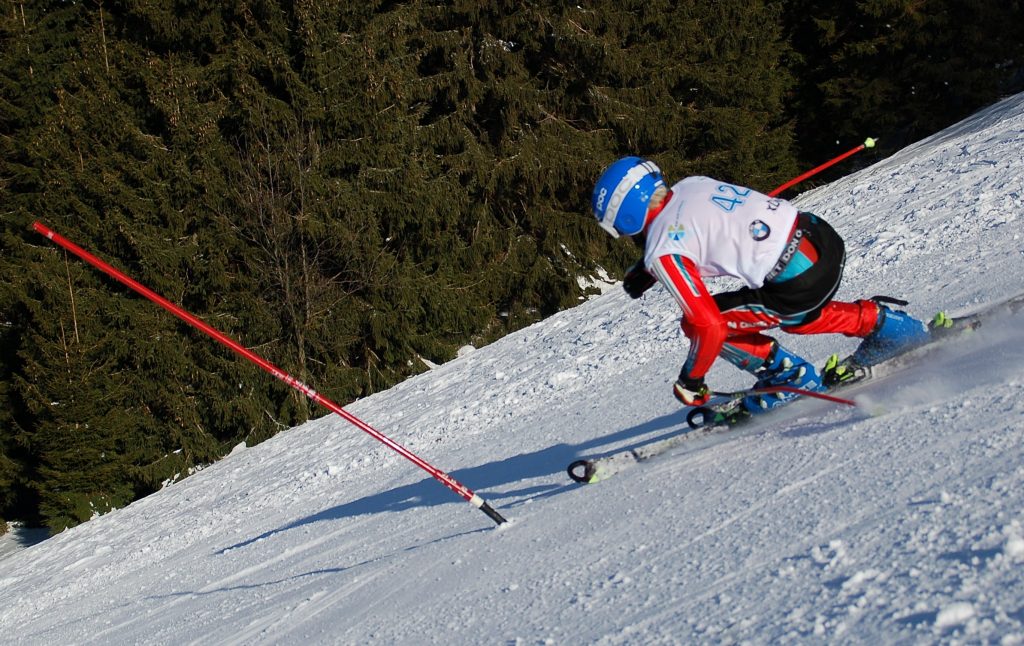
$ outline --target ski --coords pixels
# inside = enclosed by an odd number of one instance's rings
[[[713,404],[689,409],[686,420],[687,426],[674,435],[633,449],[624,450],[610,455],[573,461],[567,468],[568,476],[577,483],[592,484],[605,480],[635,464],[649,460],[693,439],[732,429],[754,419],[758,419],[770,414],[752,415],[741,404],[747,396],[794,389],[782,386],[771,388],[754,388],[732,392],[715,392]],[[939,343],[977,329],[987,320],[1004,315],[1012,315],[1024,309],[1024,292],[1007,299],[987,305],[976,311],[952,318],[940,316],[933,323],[931,340],[876,365],[861,367],[855,378],[837,384],[825,393],[805,392],[802,394],[854,406],[854,401],[834,396],[836,392],[869,380],[882,371],[886,372],[915,362]]]
[[[927,342],[912,347],[897,355],[876,364],[856,367],[852,377],[832,385],[829,392],[843,389],[882,374],[888,373],[905,366],[915,364],[923,357],[937,348],[940,342],[947,341],[978,329],[986,321],[994,318],[1016,314],[1024,307],[1024,292],[997,302],[988,304],[970,313],[951,318],[940,311],[929,325],[931,337]],[[848,362],[843,359],[839,364]],[[899,301],[898,304],[907,305]]]
[[[577,460],[571,463],[567,469],[568,476],[576,482],[590,484],[603,480],[637,463],[645,461],[662,454],[683,443],[697,438],[732,429],[747,421],[763,417],[751,415],[742,405],[742,400],[747,396],[780,392],[798,392],[802,395],[841,404],[856,405],[853,401],[825,393],[812,392],[785,386],[775,386],[735,391],[714,393],[715,405],[689,409],[687,417],[687,426],[674,435],[633,449],[624,450],[607,456]]]
[[[809,392],[803,393],[808,396],[826,399],[850,405],[855,403],[826,393],[834,393],[868,380],[880,374],[886,374],[902,367],[916,363],[929,352],[934,350],[939,342],[946,341],[978,329],[985,321],[1001,315],[1012,315],[1024,308],[1024,292],[1007,299],[986,305],[976,311],[956,317],[949,317],[942,313],[938,314],[929,326],[931,339],[923,344],[912,347],[897,355],[873,365],[858,366],[851,377],[833,385],[824,393]],[[735,426],[746,421],[752,416],[743,409],[741,402],[745,396],[773,392],[771,388],[755,389],[733,393],[716,393],[728,398],[724,401],[693,409],[688,413],[687,422],[691,429],[717,425]],[[874,297],[879,300],[888,300],[904,307],[906,302]],[[779,386],[778,390],[794,392],[794,389]]]
[[[719,426],[706,426],[695,429],[687,427],[675,435],[632,449],[625,450],[603,457],[576,460],[568,466],[567,473],[574,482],[585,484],[593,484],[606,479],[636,464],[665,453],[684,442],[725,430],[730,430],[729,426],[717,425]]]

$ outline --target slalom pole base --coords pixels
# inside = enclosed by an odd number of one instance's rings
[[[485,501],[479,508],[499,526],[507,522],[507,521],[500,513],[495,510]]]

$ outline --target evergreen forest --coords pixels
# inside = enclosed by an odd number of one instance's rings
[[[626,153],[654,158],[670,180],[701,173],[766,191],[873,136],[880,144],[814,180],[822,183],[872,162],[1024,86],[1024,6],[1016,0],[646,0],[506,1],[444,0],[2,0],[0,12],[0,520],[48,526],[54,533],[126,504],[215,461],[241,441],[251,445],[322,412],[307,399],[31,231],[39,220],[344,406],[452,357],[463,344],[479,346],[580,302],[598,271],[620,276],[637,251],[595,227],[589,209],[592,184],[604,166]]]

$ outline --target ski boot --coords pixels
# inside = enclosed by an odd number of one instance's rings
[[[818,392],[826,390],[816,369],[802,358],[790,352],[775,342],[773,349],[764,365],[754,373],[758,379],[754,386],[755,389],[776,386],[785,386]],[[746,396],[743,400],[743,407],[748,413],[758,414],[788,404],[801,395],[789,391]]]
[[[850,358],[859,366],[871,366],[887,360],[925,343],[931,339],[929,328],[922,322],[904,312],[892,309],[879,303],[878,320],[872,332],[864,338]]]
[[[864,338],[854,353],[841,361],[836,353],[831,355],[823,368],[822,375],[824,385],[829,388],[851,384],[871,375],[871,367],[923,345],[956,329],[956,321],[940,311],[928,325],[901,311],[892,309],[878,302],[878,320],[872,332]]]

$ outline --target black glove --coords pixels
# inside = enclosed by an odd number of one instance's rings
[[[641,297],[643,293],[656,284],[656,279],[647,272],[642,258],[628,269],[623,280],[623,287],[626,292],[631,298],[636,299]]]
[[[674,397],[686,406],[702,406],[710,399],[711,394],[703,378],[704,377],[693,379],[686,375],[684,368],[674,385],[673,390]]]

